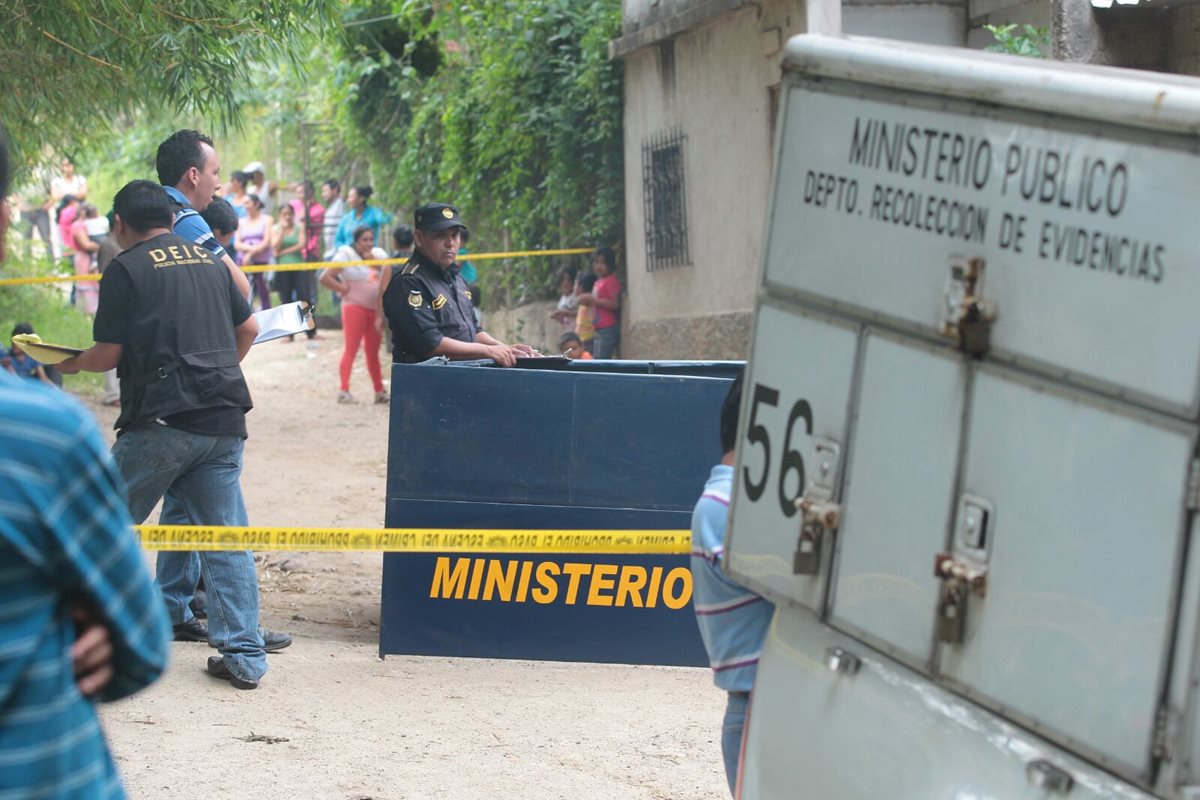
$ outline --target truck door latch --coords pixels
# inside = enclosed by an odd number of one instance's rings
[[[964,258],[954,258],[951,263],[944,295],[943,311],[940,328],[942,335],[957,340],[960,351],[974,358],[983,358],[990,346],[990,334],[997,313],[995,304],[982,296],[985,260],[978,257]]]
[[[795,500],[795,506],[801,513],[801,531],[793,559],[793,575],[816,575],[820,572],[822,544],[827,535],[838,527],[841,515],[841,506],[833,501],[840,462],[841,447],[839,443],[823,437],[814,442],[815,461],[818,467],[809,477],[803,495]]]
[[[960,643],[965,640],[968,596],[971,592],[983,598],[986,592],[987,568],[956,559],[948,553],[939,553],[934,559],[934,576],[942,580],[936,611],[935,633],[938,641],[949,643]]]

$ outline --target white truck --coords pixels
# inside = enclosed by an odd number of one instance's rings
[[[741,798],[1200,798],[1200,547],[1196,542],[1200,493],[1200,80],[862,39],[800,36],[788,44],[764,262],[743,405],[726,565],[729,574],[778,605],[762,654],[744,742]]]

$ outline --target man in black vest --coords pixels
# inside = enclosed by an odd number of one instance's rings
[[[437,203],[420,207],[415,213],[415,249],[409,261],[388,285],[382,301],[393,336],[395,362],[413,363],[435,356],[443,355],[453,360],[492,359],[501,366],[514,366],[517,357],[537,355],[530,346],[523,344],[510,345],[500,342],[476,325],[470,293],[461,277],[456,261],[462,233],[466,228],[454,206]]]
[[[130,512],[136,523],[142,523],[168,490],[197,525],[246,526],[248,521],[239,482],[246,429],[244,416],[253,404],[239,365],[257,336],[258,326],[227,268],[203,247],[171,233],[172,205],[160,186],[148,181],[133,181],[114,196],[115,230],[124,251],[111,261],[102,278],[92,348],[60,365],[64,372],[117,370],[121,381],[121,407],[113,455],[128,486]],[[258,629],[259,595],[254,560],[248,551],[200,553],[200,562],[209,597],[209,637],[222,655],[208,658],[208,672],[240,689],[255,689],[266,668],[264,643]],[[187,623],[190,611],[168,606],[174,624]]]

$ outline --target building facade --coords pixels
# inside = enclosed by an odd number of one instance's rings
[[[1193,74],[1200,72],[1200,6],[1193,0],[1149,0],[1150,6],[1100,8],[1106,0],[726,0],[623,0],[623,34],[609,43],[609,57],[624,61],[624,131],[626,220],[622,356],[636,358],[744,358],[747,353],[768,200],[783,48],[789,37],[806,32],[876,36],[938,45],[984,47],[993,40],[985,25],[1024,23],[1051,29],[1053,56],[1069,60]]]

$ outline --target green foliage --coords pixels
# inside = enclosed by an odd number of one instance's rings
[[[251,64],[294,62],[309,31],[330,27],[341,4],[336,0],[189,0],[133,2],[126,0],[60,0],[52,3],[33,0],[0,0],[0,75],[4,75],[5,91],[0,94],[0,115],[16,148],[30,161],[46,147],[64,150],[110,130],[114,122],[140,108],[165,109],[177,114],[203,113],[222,127],[238,123],[237,87],[246,82]]]
[[[10,345],[9,336],[15,325],[27,321],[45,341],[87,348],[92,342],[92,324],[90,318],[69,306],[70,283],[53,283],[0,287],[0,347],[7,349]],[[12,231],[9,241],[12,246],[0,272],[0,278],[44,276],[69,271],[66,267],[52,264],[41,255],[29,251]],[[98,374],[82,373],[75,376],[65,376],[64,387],[77,392],[94,392],[103,380]]]
[[[988,51],[1040,58],[1047,58],[1051,50],[1050,29],[1029,24],[984,25],[984,27],[993,35],[994,43],[985,47]]]
[[[472,250],[553,248],[617,242],[623,229],[623,186],[620,64],[607,58],[607,42],[619,31],[620,5],[616,0],[463,0],[451,6],[399,1],[396,17],[347,27],[343,61],[334,77],[340,120],[352,133],[352,141],[370,148],[373,178],[405,211],[434,200],[459,204],[472,230]],[[523,259],[506,263],[480,263],[485,296],[505,304],[551,292],[549,273],[558,265],[545,259]],[[383,15],[378,5],[360,11],[367,20]]]

